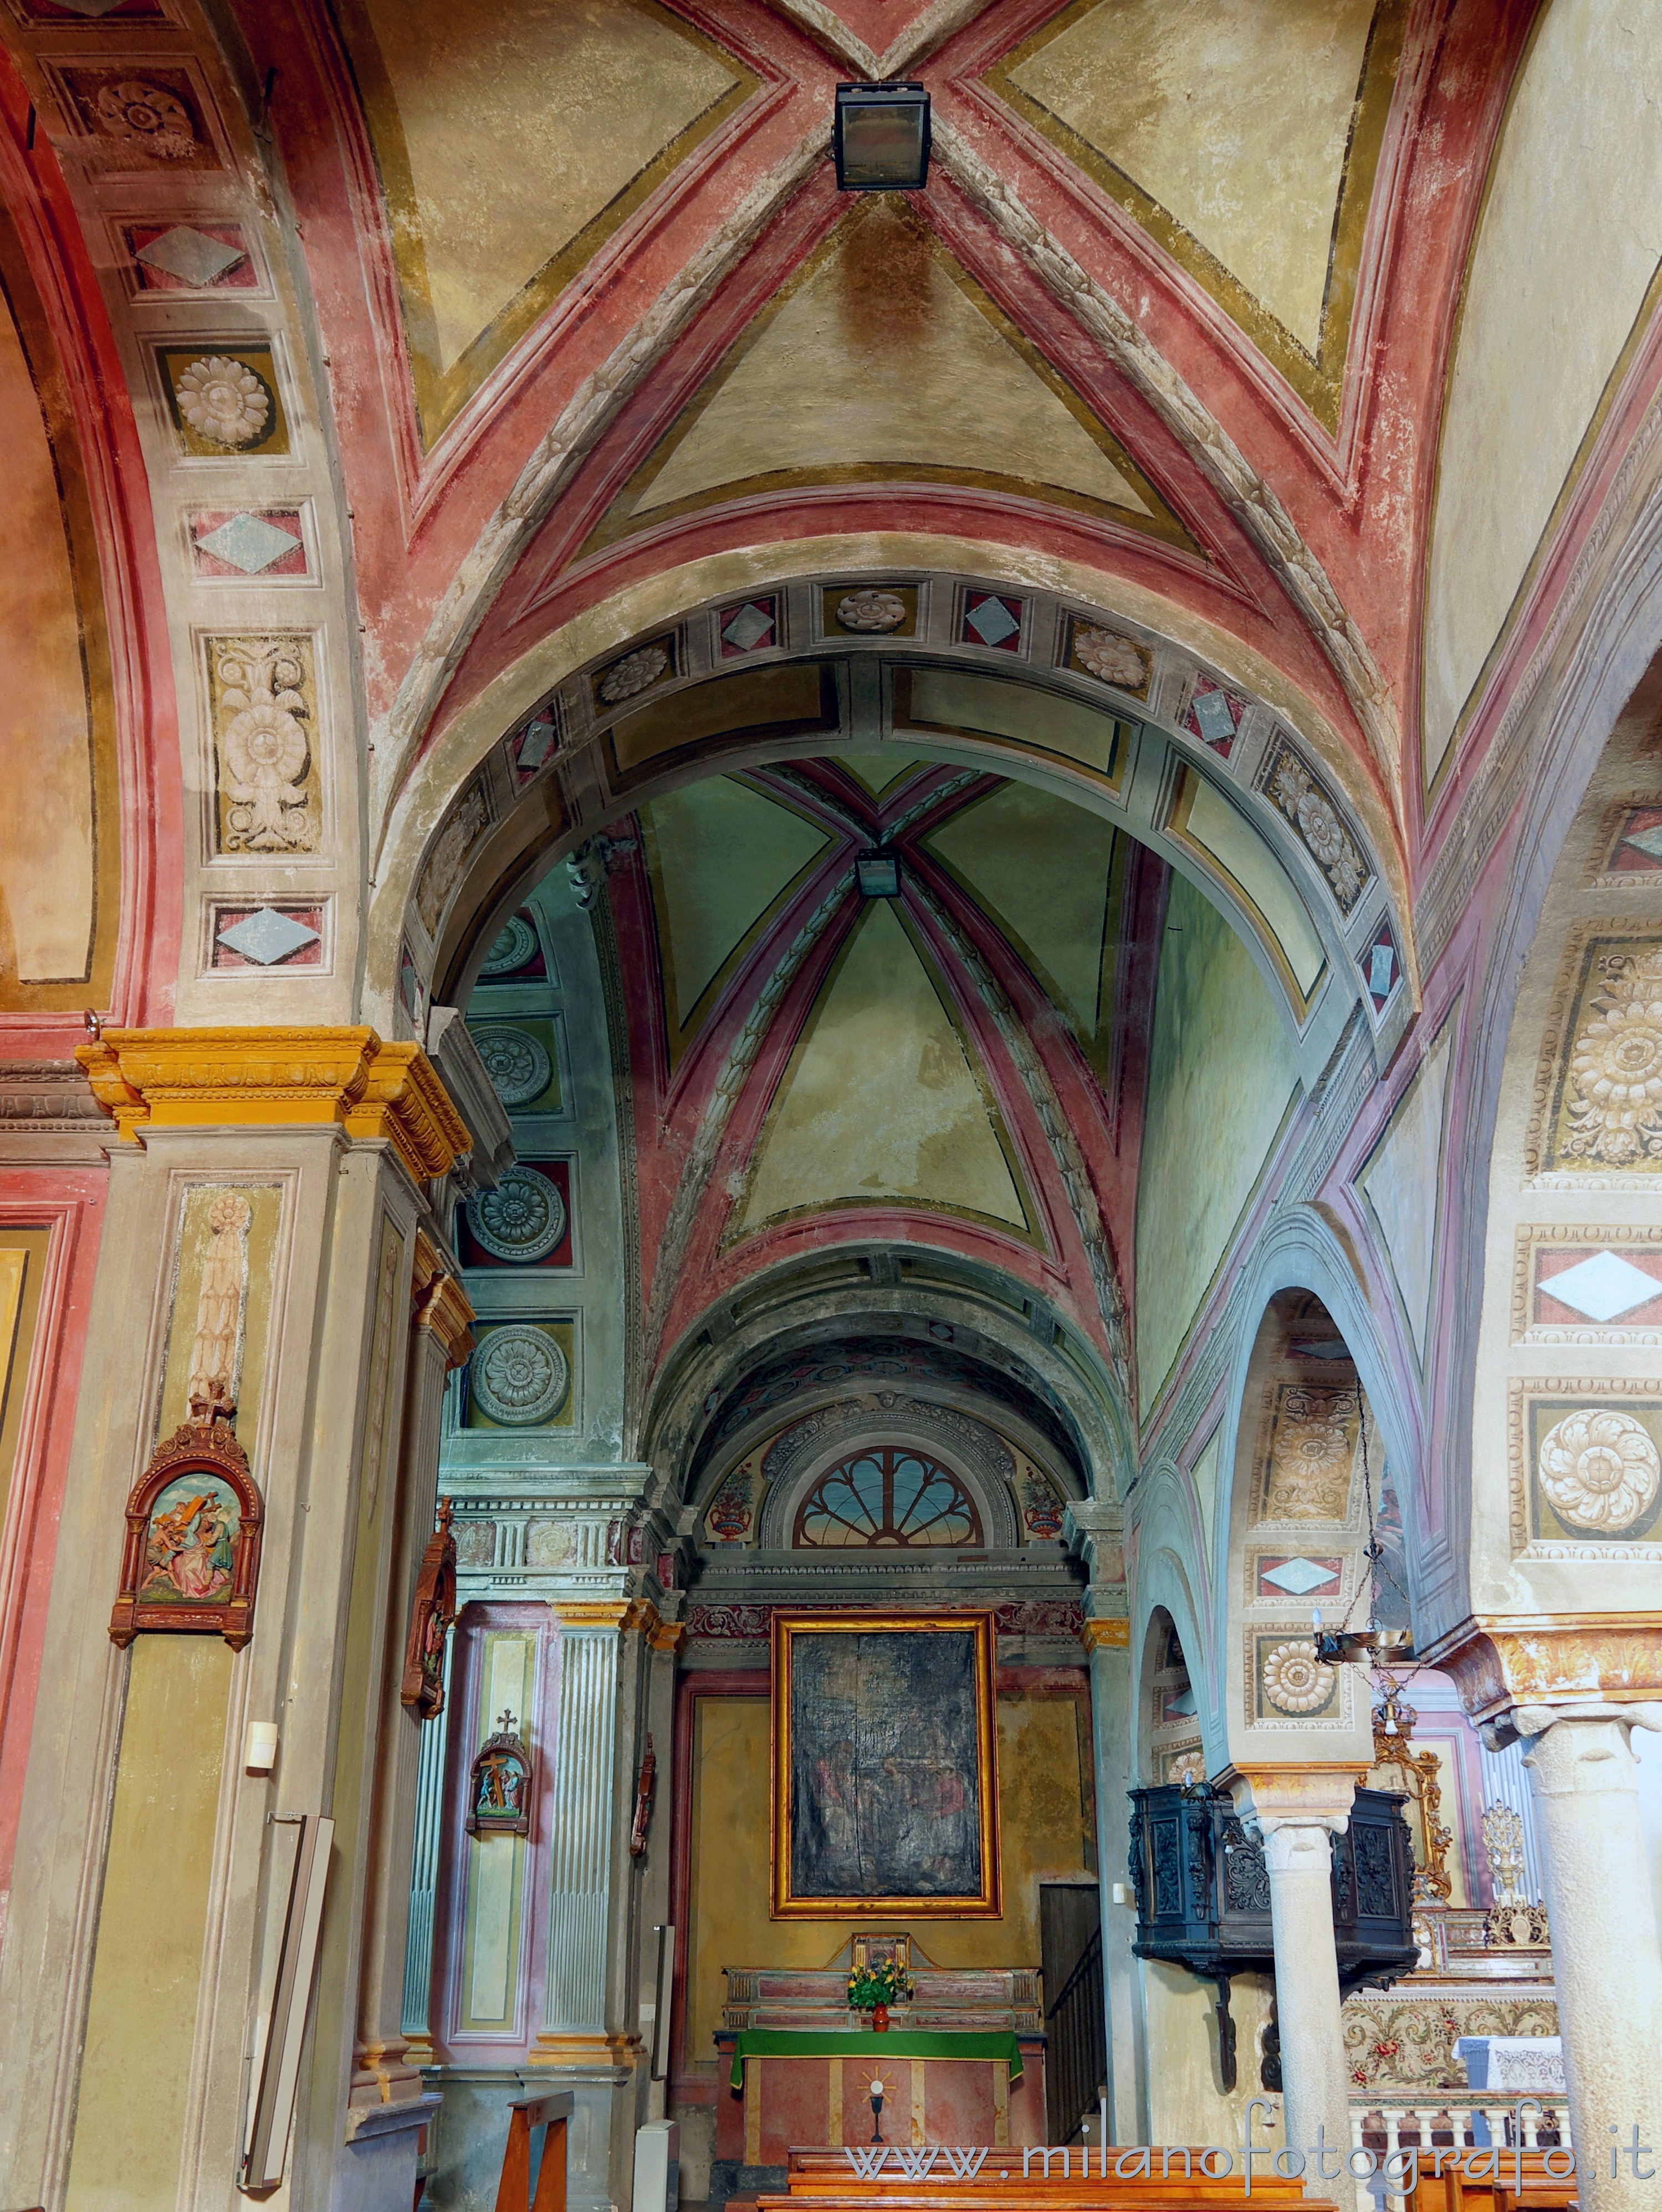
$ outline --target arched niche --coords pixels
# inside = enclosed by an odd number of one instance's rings
[[[1296,1224],[1283,1224],[1279,1241],[1257,1255],[1252,1325],[1238,1346],[1223,1431],[1215,1616],[1219,1626],[1221,1732],[1235,1765],[1364,1759],[1371,1744],[1371,1700],[1365,1670],[1318,1661],[1312,1639],[1317,1611],[1324,1626],[1365,1626],[1373,1603],[1373,1573],[1365,1553],[1389,1494],[1411,1507],[1397,1522],[1412,1522],[1413,1467],[1401,1443],[1406,1425],[1355,1283],[1297,1253]],[[1391,1585],[1413,1602],[1415,1561],[1407,1542],[1391,1561]],[[1310,1286],[1321,1277],[1332,1296]]]
[[[1228,916],[1275,995],[1306,1080],[1324,1065],[1351,1011],[1359,1007],[1385,1057],[1412,1017],[1411,949],[1397,914],[1399,874],[1393,842],[1368,788],[1351,787],[1300,704],[1215,668],[1145,622],[998,576],[930,572],[879,577],[904,619],[887,635],[839,629],[835,611],[865,564],[830,575],[789,572],[782,559],[777,580],[749,593],[667,605],[648,629],[611,634],[597,611],[538,647],[465,710],[420,763],[392,809],[371,917],[368,1010],[397,1035],[420,1028],[428,1003],[460,1001],[498,925],[536,876],[654,796],[703,775],[848,747],[900,744],[1055,791],[1155,849]],[[1022,607],[1020,657],[985,646],[963,611],[990,591]],[[772,610],[762,644],[735,651],[728,635],[744,606]]]

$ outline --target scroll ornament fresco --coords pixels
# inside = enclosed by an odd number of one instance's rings
[[[1350,915],[1369,879],[1370,870],[1344,823],[1333,797],[1283,742],[1271,757],[1262,786],[1290,822],[1324,877],[1342,914]]]
[[[210,1241],[201,1273],[188,1383],[191,1418],[157,1449],[128,1500],[120,1586],[110,1623],[111,1639],[123,1648],[144,1632],[221,1633],[234,1650],[250,1640],[263,1526],[263,1504],[234,1431],[247,1278],[247,1236],[253,1208],[243,1192],[228,1188],[215,1194],[209,1210]]]
[[[216,748],[219,795],[219,849],[222,852],[314,852],[320,842],[314,748],[306,724],[312,717],[311,640],[292,635],[271,637],[221,638],[207,640]]]
[[[1347,1513],[1360,1421],[1359,1393],[1353,1388],[1325,1389],[1301,1384],[1281,1385],[1276,1395],[1261,1517],[1263,1521],[1295,1520],[1342,1521]]]

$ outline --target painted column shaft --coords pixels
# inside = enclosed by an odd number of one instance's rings
[[[1114,1886],[1125,1881],[1125,1839],[1132,1734],[1130,1654],[1127,1648],[1096,1644],[1090,1651],[1090,1669],[1107,2048],[1106,2075],[1111,2139],[1117,2143],[1134,2144],[1147,2139],[1148,2120],[1137,1965],[1130,1948],[1136,1929],[1135,1911],[1112,1901]]]
[[[1350,2148],[1348,2085],[1340,2017],[1340,1993],[1332,1911],[1331,1837],[1344,1823],[1313,1818],[1263,1820],[1264,1859],[1269,1882],[1285,2109],[1286,2144],[1306,2153],[1306,2191],[1345,2201],[1346,2185],[1335,2179],[1330,2157],[1326,2179],[1318,2176],[1315,2152],[1320,2128],[1325,2144],[1346,2157]]]
[[[1577,2192],[1585,2212],[1616,2212],[1653,2203],[1659,2183],[1636,2179],[1630,2148],[1635,2138],[1653,2151],[1636,2164],[1662,2172],[1662,2085],[1655,2055],[1662,2046],[1662,1953],[1646,1855],[1630,1733],[1634,1723],[1662,1729],[1662,1705],[1640,1707],[1519,1708],[1511,1723],[1529,1740],[1525,1761],[1534,1789],[1573,2137],[1584,2163]],[[1612,2147],[1618,2150],[1616,2177],[1610,2175]]]

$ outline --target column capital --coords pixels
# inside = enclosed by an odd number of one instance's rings
[[[477,1316],[458,1280],[424,1231],[417,1230],[412,1273],[416,1325],[431,1332],[445,1352],[447,1370],[463,1365],[475,1347],[471,1325]]]
[[[1419,1656],[1452,1676],[1468,1714],[1476,1723],[1502,1723],[1514,1707],[1639,1705],[1662,1699],[1662,1619],[1655,1612],[1627,1612],[1469,1617],[1431,1644]],[[1509,1740],[1533,1730],[1514,1729]]]
[[[143,1128],[244,1126],[342,1127],[353,1139],[387,1139],[417,1182],[444,1175],[471,1146],[472,1138],[425,1051],[417,1043],[386,1044],[372,1028],[360,1026],[306,1028],[105,1029],[98,1040],[74,1050],[94,1094],[114,1118],[123,1140],[141,1144]]]
[[[1365,1779],[1367,1766],[1355,1762],[1314,1762],[1228,1767],[1221,1778],[1241,1814],[1267,1838],[1283,1827],[1320,1828],[1342,1834],[1348,1826],[1356,1788]]]
[[[1565,1734],[1597,1729],[1618,1736],[1622,1748],[1628,1748],[1632,1727],[1638,1726],[1662,1733],[1662,1702],[1646,1701],[1624,1704],[1580,1701],[1517,1705],[1496,1718],[1479,1724],[1478,1733],[1486,1747],[1494,1753],[1521,1741],[1531,1747],[1524,1763],[1537,1770],[1538,1777],[1586,1754],[1582,1747],[1572,1747],[1562,1741]],[[1562,1739],[1543,1760],[1542,1746],[1549,1731]],[[1611,1754],[1607,1744],[1595,1756],[1606,1761]],[[1580,1723],[1577,1731],[1566,1731],[1563,1723]],[[1551,1785],[1541,1778],[1537,1785],[1544,1790]]]
[[[610,1597],[606,1599],[555,1596],[549,1601],[551,1608],[563,1630],[611,1631],[620,1634],[635,1630],[646,1630],[650,1636],[664,1626],[655,1607],[645,1598]]]

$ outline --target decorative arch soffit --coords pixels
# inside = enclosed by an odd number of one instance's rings
[[[1215,635],[1175,638],[1159,624],[1174,611],[1145,593],[1128,593],[1129,611],[1057,586],[1056,562],[968,566],[981,547],[891,537],[808,544],[716,557],[639,586],[567,623],[466,708],[417,769],[393,814],[372,910],[366,1012],[399,1034],[420,1026],[431,998],[461,995],[497,922],[527,884],[605,826],[667,790],[710,775],[837,750],[896,744],[1050,790],[1113,823],[1187,876],[1233,923],[1282,1009],[1302,1078],[1313,1082],[1359,1006],[1383,1067],[1414,1014],[1415,983],[1396,850],[1367,793],[1344,789],[1332,767],[1338,741],[1256,656],[1225,655]],[[868,589],[888,604],[845,621],[837,610]],[[1003,617],[973,619],[1000,601]]]
[[[774,1431],[848,1394],[849,1378],[819,1384],[811,1377],[752,1407],[758,1378],[855,1341],[904,1344],[918,1376],[894,1379],[893,1387],[954,1401],[1011,1439],[1069,1491],[1081,1486],[1098,1497],[1118,1496],[1134,1464],[1127,1408],[1118,1381],[1087,1337],[1035,1300],[1028,1286],[947,1253],[910,1245],[904,1281],[896,1279],[892,1255],[849,1246],[773,1267],[705,1310],[667,1352],[651,1386],[642,1425],[642,1454],[664,1473],[682,1504],[711,1492],[721,1472]]]

